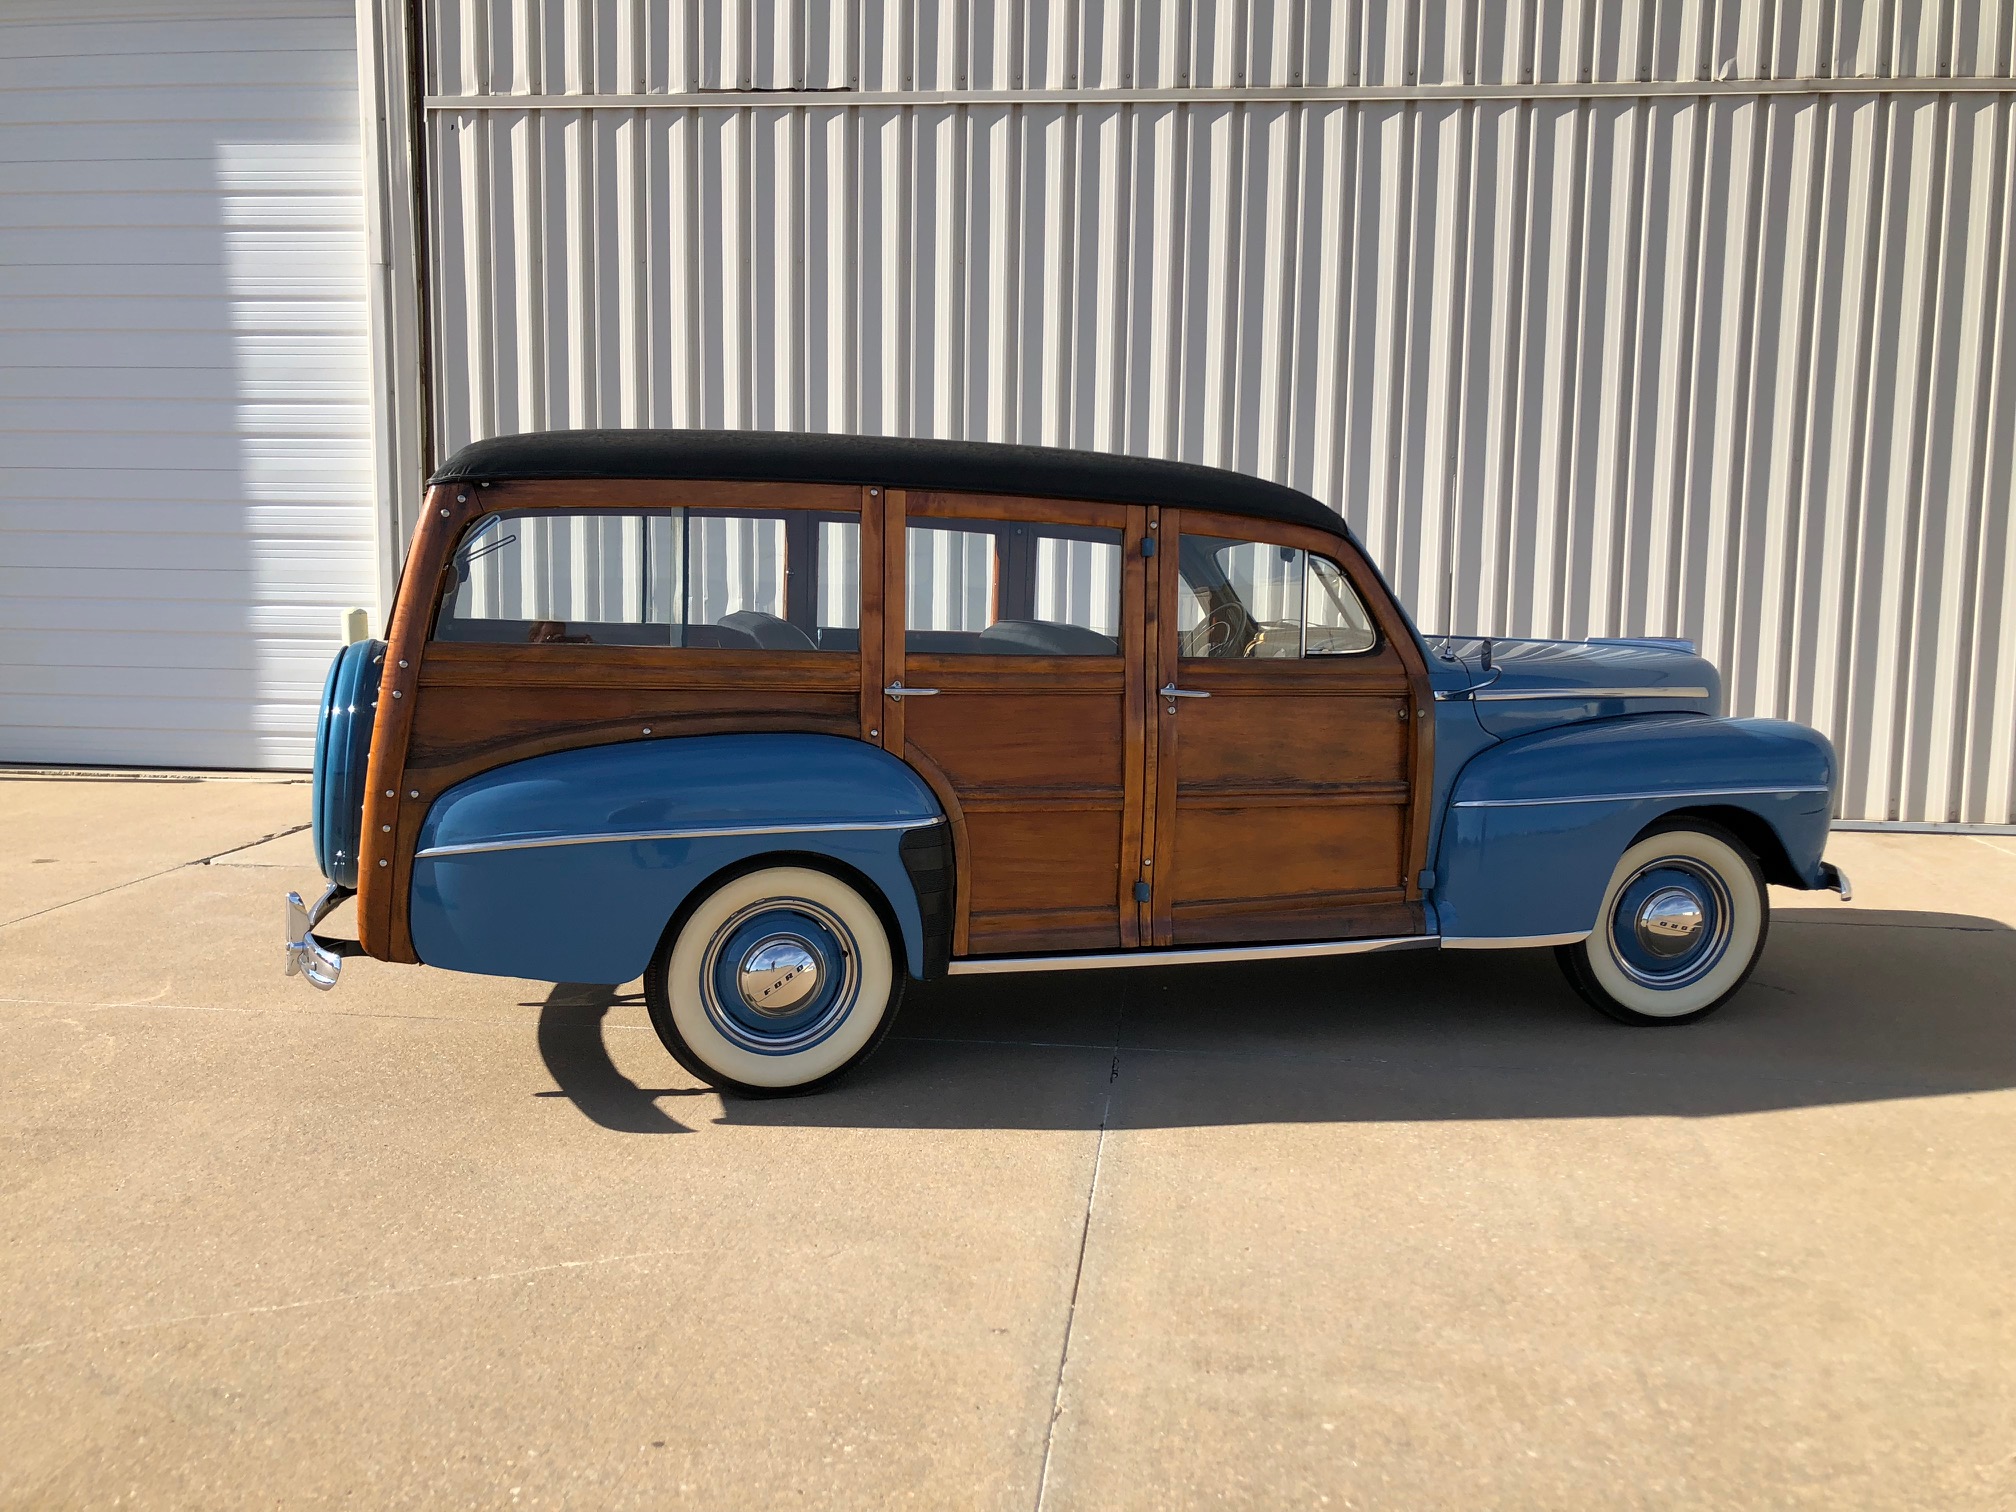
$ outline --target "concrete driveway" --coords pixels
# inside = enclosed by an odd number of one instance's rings
[[[1754,984],[1715,1020],[1676,1030],[1625,1030],[1583,1008],[1544,954],[1435,954],[1258,968],[979,980],[916,991],[888,1048],[840,1090],[793,1102],[727,1102],[693,1085],[657,1045],[637,995],[353,962],[332,995],[279,977],[280,894],[310,885],[303,783],[273,780],[64,780],[0,777],[0,1506],[978,1507],[983,1508],[2010,1507],[2016,1500],[2016,838],[1837,836],[1859,903],[1788,893]]]

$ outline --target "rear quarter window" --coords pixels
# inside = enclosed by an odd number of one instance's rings
[[[484,517],[466,533],[450,563],[433,635],[448,642],[788,651],[855,651],[859,645],[859,522],[855,516],[796,511],[674,509],[504,512]]]

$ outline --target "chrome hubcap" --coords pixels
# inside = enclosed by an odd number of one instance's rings
[[[818,990],[822,979],[819,957],[809,942],[792,935],[776,935],[758,942],[745,953],[738,966],[737,982],[743,1001],[751,1010],[766,1017],[789,1017]]]
[[[1639,906],[1635,921],[1638,942],[1652,955],[1666,959],[1684,954],[1699,940],[1706,919],[1700,900],[1684,888],[1670,887],[1654,893]]]
[[[761,1055],[789,1055],[808,1049],[836,1031],[853,1010],[859,993],[861,973],[857,947],[846,923],[830,909],[805,897],[778,897],[755,902],[737,911],[717,927],[701,960],[698,986],[709,1021],[733,1045]]]
[[[1646,987],[1665,991],[1689,986],[1711,972],[1727,952],[1734,924],[1734,906],[1728,885],[1713,869],[1689,856],[1666,856],[1638,869],[1618,888],[1608,926],[1611,957],[1628,978]]]

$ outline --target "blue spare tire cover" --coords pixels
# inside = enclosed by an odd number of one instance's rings
[[[367,767],[386,646],[382,641],[369,640],[350,644],[332,662],[323,691],[315,748],[312,800],[312,834],[315,859],[326,879],[340,886],[354,890],[357,885]]]

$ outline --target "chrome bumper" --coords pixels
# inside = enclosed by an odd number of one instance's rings
[[[1852,886],[1846,873],[1833,864],[1822,861],[1819,867],[1820,888],[1836,891],[1843,902],[1852,901]]]
[[[344,957],[362,952],[355,941],[323,941],[312,933],[314,926],[354,893],[349,889],[332,883],[312,907],[305,904],[298,893],[290,892],[286,898],[284,936],[285,976],[303,975],[314,987],[325,991],[335,987],[340,976]]]

